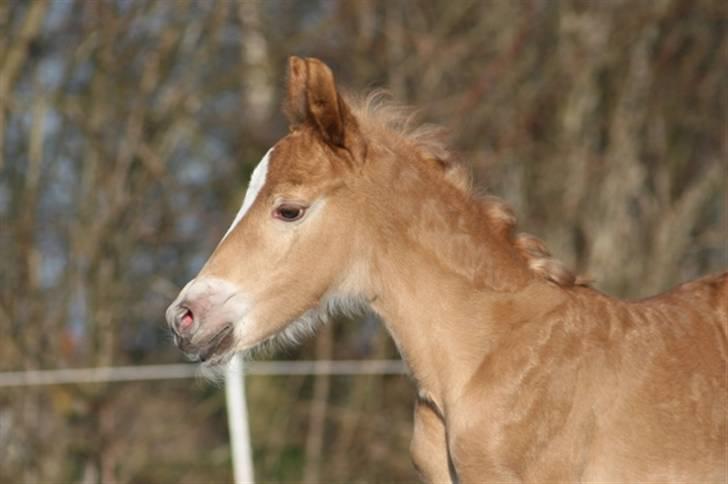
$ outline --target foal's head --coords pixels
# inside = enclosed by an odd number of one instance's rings
[[[242,206],[233,223],[197,277],[188,283],[167,311],[166,316],[179,348],[205,361],[218,363],[234,352],[251,348],[279,334],[294,337],[313,323],[336,302],[351,302],[359,296],[350,279],[357,271],[357,229],[356,196],[349,181],[366,156],[366,147],[353,114],[337,91],[332,73],[326,65],[315,59],[290,58],[289,64],[288,92],[285,109],[291,122],[291,131],[268,151],[254,171]]]

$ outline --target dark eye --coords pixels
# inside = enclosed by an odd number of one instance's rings
[[[285,204],[275,209],[273,214],[275,218],[285,221],[290,222],[298,220],[303,216],[305,212],[305,208],[301,206],[295,205]]]

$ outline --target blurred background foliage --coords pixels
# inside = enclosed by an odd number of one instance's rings
[[[288,127],[279,111],[287,55],[319,56],[332,66],[340,83],[358,91],[384,86],[396,100],[420,107],[423,120],[449,127],[453,146],[473,171],[479,186],[507,199],[520,216],[521,227],[544,238],[553,252],[583,274],[594,277],[596,287],[619,296],[644,297],[689,278],[727,267],[728,3],[721,0],[518,0],[338,1],[0,0],[0,371],[182,361],[164,329],[163,310],[183,283],[196,273],[238,209],[251,168]],[[221,389],[202,380],[3,389],[0,395],[0,482],[223,482],[231,479],[224,399]],[[413,387],[403,376],[319,377],[248,377],[256,474],[260,481],[363,482],[416,480],[408,455]],[[397,353],[375,320],[340,322],[281,358],[389,358]]]

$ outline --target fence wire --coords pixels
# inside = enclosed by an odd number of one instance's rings
[[[12,387],[119,382],[176,379],[197,378],[203,376],[198,364],[166,364],[161,365],[126,366],[64,369],[34,370],[0,372],[0,387]],[[247,375],[264,375],[275,376],[298,375],[363,375],[370,374],[389,375],[406,374],[406,368],[401,360],[371,360],[367,361],[351,360],[317,360],[315,361],[253,361],[244,363],[243,372]]]

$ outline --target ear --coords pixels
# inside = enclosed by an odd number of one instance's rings
[[[288,118],[291,125],[301,124],[305,122],[307,114],[306,99],[306,88],[307,68],[304,60],[298,57],[293,56],[288,58],[287,89],[287,95],[284,107],[284,112]]]
[[[306,100],[310,118],[318,127],[325,140],[336,146],[343,146],[345,126],[344,116],[346,108],[337,91],[333,74],[329,67],[318,59],[306,58],[307,78]]]
[[[292,124],[308,123],[318,131],[324,141],[333,146],[347,149],[354,153],[359,151],[360,140],[358,123],[343,99],[338,92],[333,74],[329,67],[318,59],[289,57],[287,99],[285,105],[285,110]]]

